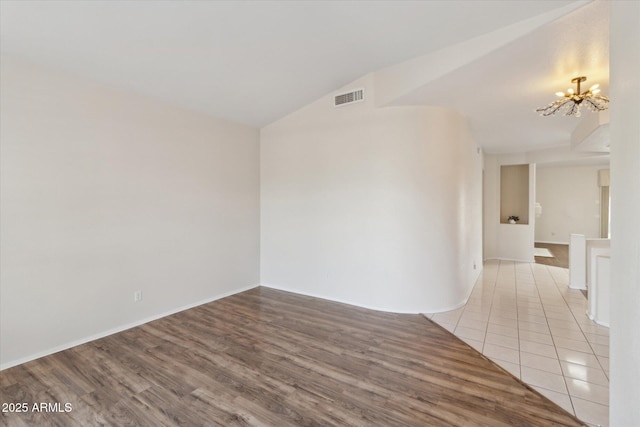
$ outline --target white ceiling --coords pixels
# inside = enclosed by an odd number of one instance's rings
[[[462,112],[469,117],[474,135],[487,152],[519,152],[569,144],[571,134],[582,119],[562,116],[542,117],[534,112],[535,108],[542,107],[557,99],[555,93],[575,86],[571,81],[572,77],[587,76],[587,81],[582,84],[582,91],[599,82],[603,94],[608,94],[609,76],[609,6],[607,2],[593,2],[512,42],[441,78],[433,81],[396,102],[404,104],[422,104],[447,106]],[[590,114],[587,108],[582,108],[582,116]]]
[[[149,1],[0,1],[0,44],[1,52],[185,107],[255,127],[264,126],[367,73],[441,49],[567,5],[570,1]],[[532,110],[555,99],[553,93],[569,87],[572,76],[587,75],[590,83],[599,82],[607,94],[608,76],[608,7],[604,1],[588,5],[493,52],[425,86],[396,102],[451,106],[467,115],[480,145],[492,153],[568,144],[568,137],[578,121],[572,117],[539,118]]]

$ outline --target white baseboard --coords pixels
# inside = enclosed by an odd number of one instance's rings
[[[275,284],[261,284],[262,287],[294,293],[301,295],[317,298],[339,303],[346,304],[367,309],[372,310],[390,313],[413,314],[422,314],[426,313],[431,314],[451,311],[464,306],[468,301],[474,288],[478,281],[483,270],[483,266],[481,264],[480,267],[476,272],[473,285],[468,289],[467,294],[462,301],[450,307],[446,307],[442,308],[437,311],[431,311],[419,310],[418,312],[414,311],[401,311],[393,310],[383,307],[358,304],[352,301],[339,299],[316,293],[311,293],[292,288],[282,286]]]
[[[80,345],[118,333],[150,322],[186,310],[224,298],[260,286],[259,284],[249,286],[220,294],[213,297],[190,304],[178,307],[162,313],[104,331],[76,340],[62,344],[46,350],[41,351],[31,355],[4,363],[0,365],[0,371],[6,369],[49,355]]]
[[[271,283],[269,284],[261,284],[260,286],[271,289],[294,293],[295,294],[321,299],[333,302],[350,305],[356,307],[365,308],[365,309],[389,313],[410,314],[420,314],[419,312],[411,311],[395,311],[384,307],[359,304],[351,300],[340,299],[314,292],[310,293],[296,288],[292,288]]]
[[[565,242],[551,241],[536,241],[533,243],[551,244],[565,245],[569,245],[569,242]]]
[[[610,324],[609,322],[605,322],[597,319],[593,315],[589,314],[589,311],[586,312],[588,318],[599,325],[609,328],[610,328]]]
[[[484,267],[483,267],[477,272],[475,280],[473,286],[470,287],[467,294],[461,302],[451,307],[439,310],[435,312],[421,313],[426,317],[427,314],[431,314],[442,313],[455,310],[462,307],[466,305],[476,285],[477,285]]]
[[[516,259],[510,258],[498,257],[493,259],[504,261],[518,262],[527,263],[535,263],[535,259],[525,260],[527,259]]]
[[[491,258],[486,258],[482,261],[506,261],[521,262],[534,263],[536,259],[528,260],[519,259],[500,257],[489,257]]]

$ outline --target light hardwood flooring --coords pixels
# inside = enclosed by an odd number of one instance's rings
[[[286,425],[363,426],[579,426],[582,422],[509,374],[444,329],[420,315],[383,313],[260,287],[0,372],[1,402],[71,403],[72,411],[57,413],[1,413],[0,424],[10,426],[93,426],[97,425],[138,426]]]

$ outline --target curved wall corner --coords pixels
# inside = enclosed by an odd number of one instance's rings
[[[352,87],[364,87],[369,98],[363,102],[334,109],[332,96],[328,96],[261,130],[261,284],[267,286],[385,311],[417,313],[443,311],[457,307],[465,302],[481,269],[482,159],[470,135],[465,118],[453,111],[422,106],[378,108],[373,107],[371,75],[354,83]]]

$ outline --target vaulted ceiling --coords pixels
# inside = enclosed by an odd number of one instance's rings
[[[368,73],[448,49],[508,28],[529,28],[519,36],[477,57],[471,57],[449,72],[430,80],[394,100],[393,104],[442,105],[466,114],[479,144],[491,152],[519,151],[565,145],[579,120],[573,117],[540,118],[532,110],[553,100],[554,92],[568,88],[572,77],[587,74],[590,83],[600,83],[606,95],[608,87],[608,7],[606,2],[534,1],[174,1],[0,1],[2,53],[130,91],[254,127],[262,127]],[[547,16],[534,29],[531,19]]]

